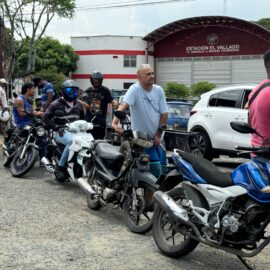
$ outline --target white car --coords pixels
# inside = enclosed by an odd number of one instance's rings
[[[230,125],[230,122],[235,121],[242,121],[247,122],[248,116],[248,109],[243,109],[248,99],[248,95],[256,85],[250,85],[234,85],[215,89],[203,94],[197,104],[193,108],[190,114],[191,115],[188,124],[188,131],[192,131],[197,132],[198,135],[190,136],[189,143],[190,151],[195,154],[199,155],[210,160],[215,157],[217,157],[221,154],[232,156],[235,156],[237,152],[234,146],[250,146],[251,136],[250,134],[241,134],[233,130]]]

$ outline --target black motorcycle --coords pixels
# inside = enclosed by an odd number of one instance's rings
[[[153,214],[154,210],[153,197],[154,192],[160,188],[160,182],[164,183],[169,182],[169,178],[172,174],[162,175],[158,180],[150,173],[149,156],[145,154],[142,150],[152,146],[153,142],[149,139],[147,135],[141,132],[132,131],[130,123],[124,114],[120,112],[115,113],[120,120],[124,129],[124,141],[121,145],[119,150],[107,142],[102,140],[94,141],[89,151],[91,153],[92,165],[92,169],[89,175],[88,179],[82,178],[78,180],[79,184],[87,194],[87,204],[90,209],[97,210],[103,205],[113,208],[123,208],[125,221],[127,226],[132,232],[139,233],[144,233],[150,230],[152,226]]]
[[[10,140],[5,146],[5,154],[7,157],[6,161],[4,165],[7,166],[10,164],[10,168],[11,174],[15,177],[21,177],[31,170],[35,163],[38,157],[39,153],[39,147],[37,141],[43,139],[46,131],[42,124],[42,119],[28,115],[32,117],[32,123],[26,126],[22,129],[18,129],[16,128]]]

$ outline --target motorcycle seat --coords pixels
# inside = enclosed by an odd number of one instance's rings
[[[191,164],[195,172],[200,176],[209,184],[214,185],[220,187],[226,187],[231,186],[233,185],[233,181],[229,172],[223,172],[213,163],[199,156],[188,153],[182,151],[178,151],[178,153],[183,159]]]
[[[118,151],[115,147],[108,143],[103,141],[101,141],[97,143],[95,147],[96,153],[99,157],[103,159],[107,159],[116,161],[124,161],[125,158],[124,155],[119,152]]]

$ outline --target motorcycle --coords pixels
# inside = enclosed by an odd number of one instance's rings
[[[253,257],[263,250],[270,241],[270,236],[267,236],[266,229],[270,221],[270,169],[269,165],[270,153],[270,147],[263,145],[259,147],[236,147],[237,150],[257,154],[251,160],[239,166],[231,173],[222,172],[211,162],[198,156],[175,149],[172,157],[174,162],[183,178],[181,184],[167,193],[157,191],[153,196],[158,205],[155,212],[153,226],[153,235],[156,244],[163,254],[172,257],[179,257],[187,255],[195,249],[199,243],[222,250],[235,255],[244,263],[243,257]],[[236,131],[242,133],[258,133],[243,122],[231,122],[231,127]],[[264,143],[268,142],[264,138]]]
[[[69,147],[69,154],[67,164],[67,180],[60,179],[55,172],[56,167],[57,167],[63,151],[66,145],[59,144],[54,140],[53,135],[53,131],[49,131],[49,135],[48,152],[47,157],[42,157],[41,161],[45,166],[45,167],[50,173],[54,173],[56,178],[60,182],[68,181],[72,180],[76,182],[79,177],[86,177],[89,173],[90,168],[89,161],[91,156],[88,150],[91,143],[94,139],[91,133],[87,133],[88,130],[92,130],[95,126],[93,124],[83,120],[78,120],[71,123],[67,123],[63,128],[75,134],[72,143]]]
[[[87,194],[87,203],[89,208],[93,210],[98,210],[103,206],[107,206],[114,209],[122,208],[124,213],[124,218],[127,226],[132,232],[139,233],[144,233],[150,230],[152,226],[153,214],[154,209],[153,200],[153,195],[162,183],[164,188],[168,186],[163,183],[169,182],[169,178],[173,173],[161,177],[157,179],[150,173],[149,156],[143,153],[143,149],[153,146],[153,142],[144,133],[131,130],[130,122],[126,116],[120,112],[116,111],[115,115],[119,118],[121,123],[124,128],[124,141],[121,145],[119,150],[107,142],[102,140],[98,140],[93,142],[89,151],[91,153],[92,167],[88,178],[82,178],[78,179],[78,183]]]
[[[35,163],[38,157],[39,153],[39,147],[37,141],[43,137],[47,133],[43,126],[42,119],[33,116],[29,114],[33,120],[31,124],[27,125],[22,129],[16,128],[12,136],[8,142],[4,147],[5,151],[4,151],[6,158],[4,162],[4,166],[8,166],[10,163],[10,170],[11,174],[15,177],[22,177],[31,170]]]

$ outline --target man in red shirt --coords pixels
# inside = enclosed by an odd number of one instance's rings
[[[256,130],[260,135],[266,139],[270,137],[270,127],[269,123],[270,111],[270,49],[265,52],[264,57],[264,63],[266,70],[267,75],[267,79],[263,81],[253,89],[248,98],[249,99],[248,103],[249,107],[249,122],[250,126]],[[259,146],[263,144],[263,139],[256,134],[252,134],[251,144],[254,146]]]

